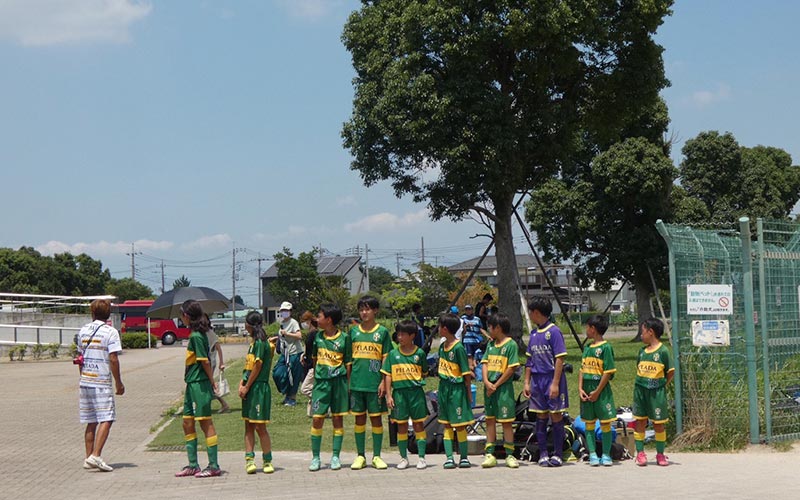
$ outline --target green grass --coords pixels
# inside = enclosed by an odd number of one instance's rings
[[[310,446],[309,431],[312,420],[306,416],[306,397],[298,394],[298,405],[293,408],[281,406],[282,397],[271,380],[273,399],[269,429],[273,450],[308,450]],[[213,403],[213,420],[219,439],[219,450],[224,451],[243,451],[243,423],[241,419],[241,401],[236,393],[242,369],[242,359],[228,364],[229,368],[225,372],[232,392],[225,398],[231,408],[231,413],[217,415],[218,403]],[[631,406],[636,356],[642,344],[629,342],[629,337],[609,339],[614,347],[617,372],[612,383],[616,406]],[[571,404],[569,415],[578,416],[580,400],[577,391],[577,373],[580,366],[581,354],[572,336],[568,334],[565,338],[568,351],[567,361],[575,367],[574,374],[568,374],[569,399]],[[179,413],[148,446],[152,449],[182,449],[184,442],[181,419]],[[345,431],[343,450],[355,451],[353,432],[353,416],[347,416],[344,421]],[[331,423],[325,422],[322,449],[329,450],[332,445]],[[427,378],[425,390],[435,390],[438,386],[438,378]],[[478,404],[483,404],[483,388],[478,384]],[[388,426],[384,424],[384,447],[388,447]],[[371,450],[371,435],[368,424],[366,449]],[[522,389],[522,381],[515,383],[515,391],[518,395]],[[198,435],[203,436],[198,426]]]

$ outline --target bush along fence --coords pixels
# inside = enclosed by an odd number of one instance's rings
[[[675,423],[678,442],[704,447],[735,448],[751,443],[800,439],[800,223],[758,219],[754,229],[748,218],[741,218],[737,227],[715,228],[668,225],[658,220],[657,229],[668,245],[671,307],[671,338],[676,367],[675,380]]]

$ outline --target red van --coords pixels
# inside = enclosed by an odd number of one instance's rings
[[[148,332],[148,319],[145,313],[153,303],[153,300],[128,300],[120,304],[112,305],[112,312],[113,326],[118,329],[121,335],[132,332]],[[164,345],[172,345],[177,340],[187,339],[192,332],[179,319],[177,325],[174,319],[150,319],[150,333],[160,339]]]

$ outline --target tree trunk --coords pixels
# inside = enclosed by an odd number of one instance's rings
[[[516,340],[520,339],[524,333],[523,329],[519,293],[519,279],[514,246],[512,236],[511,226],[513,211],[513,194],[506,200],[495,200],[494,204],[496,220],[495,225],[495,252],[497,263],[497,284],[499,295],[499,309],[509,316],[511,326],[511,336]]]
[[[631,281],[635,287],[636,295],[636,311],[638,320],[638,324],[640,324],[645,320],[653,316],[652,306],[650,298],[651,293],[651,288],[647,277],[642,277],[636,276]],[[637,326],[637,334],[631,341],[641,341],[641,331]]]

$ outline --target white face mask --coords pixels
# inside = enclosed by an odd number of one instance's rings
[[[309,329],[309,325],[310,326],[308,322],[305,322],[301,323],[301,328],[304,329]]]
[[[290,311],[280,311],[280,317],[285,320],[286,319],[290,318]]]

